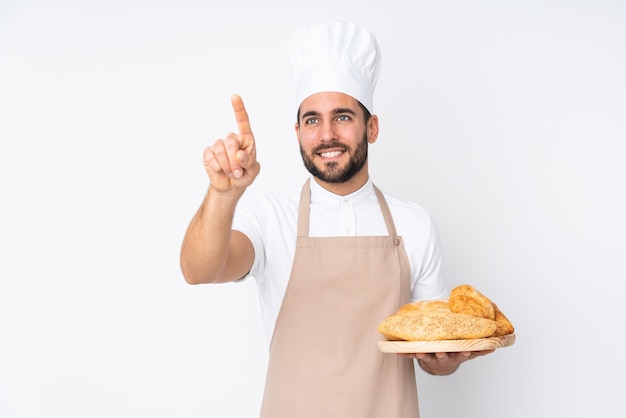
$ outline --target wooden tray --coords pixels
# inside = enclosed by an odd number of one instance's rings
[[[381,352],[388,353],[424,353],[447,352],[477,351],[494,349],[506,347],[513,345],[515,341],[515,334],[511,334],[503,336],[475,339],[453,340],[425,341],[379,341],[379,348]]]

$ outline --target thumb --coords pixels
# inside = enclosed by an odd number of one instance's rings
[[[245,150],[239,150],[236,155],[236,158],[242,167],[246,167],[251,158]]]

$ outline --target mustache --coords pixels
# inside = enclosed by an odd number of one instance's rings
[[[327,149],[335,148],[336,149],[338,148],[344,151],[348,151],[348,147],[341,143],[333,140],[333,141],[319,145],[313,149],[313,153],[318,153],[323,151]]]

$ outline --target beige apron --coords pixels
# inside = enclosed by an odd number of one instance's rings
[[[388,206],[381,192],[374,187],[390,236],[309,237],[310,179],[302,189],[298,219],[298,230],[295,254],[290,278],[277,320],[271,344],[264,396],[261,411],[261,418],[415,418],[419,415],[413,360],[378,351],[378,341],[383,338],[377,331],[378,324],[410,299],[410,269],[401,238],[397,234]]]

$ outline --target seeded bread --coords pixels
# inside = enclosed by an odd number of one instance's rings
[[[389,340],[423,341],[483,338],[493,335],[497,328],[496,321],[465,314],[448,313],[439,311],[414,310],[410,311],[405,310],[390,316],[380,324],[378,331]]]

